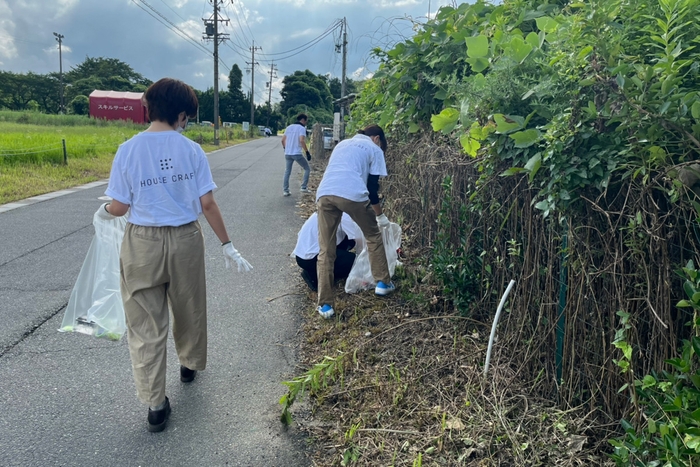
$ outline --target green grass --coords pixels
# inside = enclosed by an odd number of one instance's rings
[[[35,112],[18,112],[0,111],[0,205],[22,199],[103,179],[108,177],[114,155],[120,143],[148,127],[125,122],[107,122],[74,115],[48,115]],[[214,133],[213,128],[197,127],[185,131],[185,135],[200,143],[206,152],[246,141],[241,130],[221,129],[220,134],[220,146],[213,145]],[[66,145],[67,164],[64,164],[63,139]]]

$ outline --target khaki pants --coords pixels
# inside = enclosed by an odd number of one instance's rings
[[[387,284],[391,281],[382,236],[376,220],[376,215],[369,201],[363,202],[356,202],[337,196],[323,196],[318,201],[318,234],[320,251],[318,257],[317,269],[318,277],[318,305],[334,305],[334,294],[333,290],[334,278],[334,264],[336,257],[336,233],[343,213],[347,213],[360,228],[366,240],[372,274],[375,281],[382,281]]]
[[[174,342],[180,363],[193,370],[202,370],[206,367],[207,347],[206,291],[203,236],[200,224],[196,221],[179,227],[144,227],[127,223],[120,255],[121,291],[125,312],[128,343],[138,398],[145,404],[156,406],[165,400],[166,347],[169,325],[169,308],[172,313]]]

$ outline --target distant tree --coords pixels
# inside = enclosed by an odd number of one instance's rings
[[[227,115],[227,121],[237,122],[248,121],[250,113],[250,100],[244,94],[242,90],[242,72],[238,65],[234,63],[229,74],[229,79],[228,92],[220,101],[220,113]]]
[[[299,105],[306,105],[306,109],[324,109],[329,112],[332,110],[332,95],[325,79],[316,75],[308,70],[303,71],[296,71],[294,74],[285,76],[283,80],[283,87],[280,93],[283,99],[281,106],[281,110],[283,114],[288,115],[288,110]]]
[[[310,108],[303,104],[299,104],[287,110],[286,120],[285,124],[288,125],[296,122],[296,117],[299,113],[303,113],[308,116],[307,127],[309,127],[318,122],[324,124],[333,124],[333,115],[330,110],[319,108]]]
[[[81,79],[92,78],[98,78],[103,80],[107,83],[115,77],[123,78],[131,84],[138,84],[146,86],[152,84],[152,82],[133,70],[131,66],[117,59],[111,58],[92,58],[87,55],[85,61],[78,65],[73,67],[65,75],[66,82],[74,82]]]
[[[32,84],[36,75],[32,73],[26,75],[9,72],[0,72],[0,99],[5,107],[11,110],[25,110],[29,102],[33,99]]]
[[[71,113],[78,115],[89,115],[89,100],[88,96],[82,95],[77,95],[69,104],[69,109]]]
[[[67,85],[64,94],[65,102],[71,102],[76,97],[80,95],[88,96],[95,90],[111,90],[109,89],[105,89],[102,79],[98,77],[87,77],[89,78],[78,79]]]
[[[213,88],[209,88],[205,91],[194,91],[197,95],[199,103],[199,121],[214,121],[214,110]]]

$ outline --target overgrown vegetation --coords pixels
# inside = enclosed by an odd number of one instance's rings
[[[389,179],[384,186],[389,216],[400,221],[406,235],[408,282],[401,280],[405,302],[367,312],[365,298],[350,298],[343,317],[333,330],[322,330],[315,343],[328,356],[339,350],[359,358],[345,368],[344,388],[316,389],[314,409],[335,413],[331,439],[350,453],[327,463],[372,465],[389,445],[394,455],[381,465],[404,465],[429,460],[437,465],[466,465],[477,460],[483,465],[574,465],[588,456],[608,454],[620,465],[692,465],[697,458],[700,417],[697,407],[695,332],[689,307],[675,308],[684,287],[673,271],[700,258],[700,200],[698,196],[700,137],[699,51],[700,3],[696,0],[549,2],[507,0],[497,5],[483,2],[442,8],[433,21],[415,25],[416,35],[387,51],[376,50],[383,63],[352,108],[355,126],[378,122],[390,131]],[[510,278],[518,282],[499,328],[499,339],[493,359],[494,381],[492,387],[476,376],[481,348],[455,346],[453,353],[427,346],[424,360],[439,368],[438,357],[469,369],[462,374],[453,367],[447,381],[427,378],[428,372],[412,371],[398,383],[395,368],[408,369],[410,358],[398,352],[435,337],[424,327],[412,326],[405,336],[383,320],[419,315],[434,323],[449,314],[452,336],[482,335]],[[479,454],[461,457],[467,444],[442,444],[428,455],[426,444],[409,451],[400,449],[412,431],[431,433],[436,427],[421,408],[458,403],[464,396],[452,388],[499,388],[479,402],[492,401],[491,413],[506,413],[503,435],[488,436]],[[543,401],[542,410],[571,410],[587,421],[574,434],[585,437],[592,450],[572,457],[550,451],[539,437],[547,428],[517,423],[521,411],[512,401],[520,397],[529,402]],[[357,344],[364,329],[386,335],[367,352]],[[532,439],[523,450],[514,426],[526,429]],[[364,436],[358,424],[374,433],[395,433],[392,439]],[[389,391],[380,375],[393,364]],[[464,423],[465,413],[453,406],[448,414]],[[402,405],[381,397],[384,393],[401,396]],[[363,393],[351,392],[354,375]],[[600,465],[604,461],[594,456],[583,464]],[[469,434],[478,433],[478,427],[467,424]],[[624,317],[624,338],[617,331]],[[601,440],[612,439],[615,452]]]

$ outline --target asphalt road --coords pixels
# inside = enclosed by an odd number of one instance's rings
[[[167,390],[173,412],[164,433],[146,432],[147,408],[136,399],[126,338],[116,343],[77,333],[58,333],[64,311],[93,235],[92,216],[100,204],[106,185],[90,187],[0,213],[0,466],[308,466],[304,452],[305,440],[292,428],[286,431],[279,421],[280,409],[278,401],[286,389],[279,383],[294,374],[295,352],[303,306],[298,270],[290,257],[302,221],[294,205],[302,196],[298,191],[301,172],[295,167],[292,177],[292,197],[282,197],[283,155],[277,136],[217,151],[208,156],[217,187],[215,195],[235,246],[254,267],[252,274],[226,270],[220,244],[204,219],[200,219],[205,234],[209,322],[209,365],[190,385],[179,382],[179,366],[173,344],[169,339]]]

